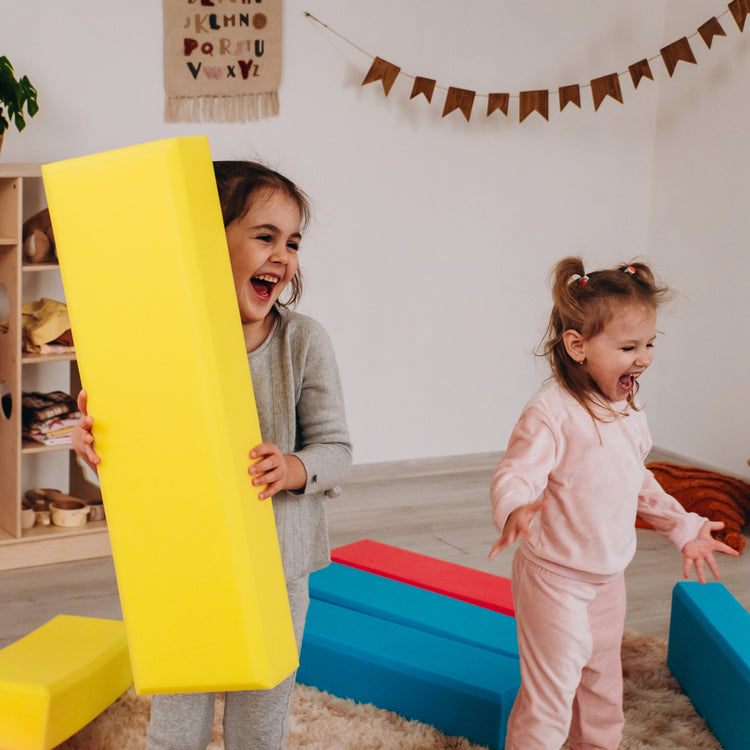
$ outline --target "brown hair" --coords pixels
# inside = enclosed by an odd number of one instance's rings
[[[624,305],[635,305],[656,311],[670,296],[670,290],[658,283],[649,267],[645,263],[633,262],[618,266],[614,269],[596,271],[586,274],[581,257],[566,257],[555,265],[550,274],[553,304],[546,333],[537,353],[548,359],[554,378],[574,396],[595,420],[601,419],[594,407],[602,407],[614,417],[615,413],[585,370],[569,356],[562,337],[566,330],[575,330],[587,339],[597,335]],[[633,408],[638,383],[628,397],[628,403]]]
[[[246,161],[215,161],[213,164],[225,228],[234,221],[242,218],[250,208],[253,195],[262,190],[281,191],[294,200],[299,208],[301,225],[301,232],[305,230],[309,223],[311,214],[310,201],[307,195],[293,182],[279,173],[258,162]],[[289,299],[284,302],[278,301],[280,307],[293,307],[299,301],[302,291],[302,277],[299,267],[289,285],[290,291]]]

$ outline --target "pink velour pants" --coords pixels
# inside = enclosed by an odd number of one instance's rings
[[[626,603],[624,574],[607,583],[587,583],[552,572],[531,562],[518,550],[513,561],[512,588],[517,622],[521,675],[521,686],[508,723],[506,750],[558,750],[568,737],[571,750],[617,750],[624,724],[621,649]]]

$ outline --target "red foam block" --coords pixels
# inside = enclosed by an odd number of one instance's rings
[[[331,555],[333,561],[428,590],[511,616],[514,612],[510,580],[502,577],[374,541],[365,539],[333,549]]]

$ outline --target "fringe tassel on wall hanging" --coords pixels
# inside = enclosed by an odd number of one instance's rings
[[[278,92],[273,92],[235,96],[168,97],[166,101],[165,118],[167,122],[247,122],[279,114],[279,101]]]

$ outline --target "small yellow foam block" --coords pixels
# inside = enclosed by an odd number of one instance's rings
[[[248,475],[249,451],[261,438],[220,207],[207,138],[184,136],[42,166],[82,383],[88,392],[97,451],[102,459],[99,472],[137,693],[163,693],[266,688],[275,686],[297,667],[297,653],[271,501],[260,501]]]
[[[0,651],[0,746],[5,750],[48,750],[55,747],[84,726],[116,700],[132,683],[132,678],[124,622],[116,620],[59,615],[41,627]]]

